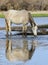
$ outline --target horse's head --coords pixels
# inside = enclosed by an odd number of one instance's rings
[[[34,36],[37,36],[37,30],[38,28],[35,22],[34,21],[34,20],[30,13],[29,14],[29,21],[32,27],[32,29]]]
[[[37,36],[37,29],[38,29],[37,25],[36,25],[32,27],[33,34],[36,36]]]

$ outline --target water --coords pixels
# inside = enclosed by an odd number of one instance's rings
[[[48,24],[48,17],[35,17],[34,19],[38,26],[39,25]]]
[[[6,32],[3,30],[4,31],[0,31],[0,65],[48,65],[48,35],[39,35],[36,37],[32,36],[28,36],[25,38],[20,35],[21,36],[16,35],[18,36],[13,36],[9,37],[11,36],[7,37],[5,36]],[[48,17],[43,17],[41,18],[37,17],[39,18],[34,18],[35,22],[36,20],[37,26],[39,23],[39,25],[44,24],[48,24]],[[4,22],[5,24],[5,20],[4,19],[0,19],[0,27],[4,26],[3,27],[5,26]],[[10,51],[11,47],[12,49],[10,53]],[[13,34],[15,33],[14,31]],[[17,52],[17,56],[16,54]],[[41,22],[42,23],[40,23],[40,22]],[[8,51],[8,49],[9,49],[9,50]],[[28,55],[28,53],[29,53],[29,54]],[[22,57],[23,57],[23,58],[22,59]],[[20,60],[19,61],[19,59],[20,59]]]

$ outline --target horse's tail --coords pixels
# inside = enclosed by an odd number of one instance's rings
[[[28,13],[29,15],[29,21],[32,27],[33,23],[35,27],[36,25],[36,23],[35,23],[33,18],[30,12]]]

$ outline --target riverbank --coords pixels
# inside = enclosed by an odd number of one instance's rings
[[[34,17],[48,17],[48,11],[29,11],[32,15]]]
[[[48,14],[32,14],[33,17],[48,17]]]
[[[34,17],[48,17],[48,11],[29,11],[32,15]],[[3,13],[2,15],[0,11],[0,18],[4,18],[4,17]]]

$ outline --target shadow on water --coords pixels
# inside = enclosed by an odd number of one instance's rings
[[[32,58],[30,57],[32,57],[36,47],[37,44],[33,39],[30,43],[30,45],[27,39],[25,38],[18,40],[20,39],[14,40],[14,43],[12,39],[8,39],[7,37],[6,42],[6,58],[10,61],[26,61],[30,59]]]

